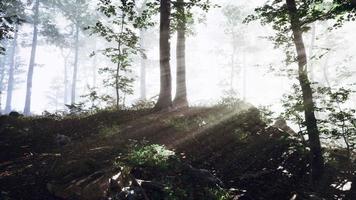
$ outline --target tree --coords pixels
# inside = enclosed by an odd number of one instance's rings
[[[24,115],[30,115],[31,110],[31,106],[32,86],[32,82],[35,64],[36,53],[37,49],[38,35],[39,15],[40,0],[35,0],[34,6],[33,9],[34,14],[33,21],[33,34],[31,52],[29,65],[27,77],[27,83],[26,94],[24,111]]]
[[[305,120],[309,141],[308,139],[310,150],[311,176],[313,184],[316,186],[323,176],[324,166],[324,161],[321,148],[319,132],[315,115],[315,107],[313,99],[313,93],[308,75],[307,57],[302,33],[309,30],[309,24],[322,19],[327,19],[329,10],[324,7],[329,6],[322,3],[323,1],[300,0],[296,2],[295,0],[286,0],[284,3],[280,0],[275,0],[262,7],[256,9],[257,16],[251,16],[247,18],[247,21],[254,19],[261,19],[261,24],[266,24],[271,23],[277,32],[275,37],[272,37],[277,47],[284,45],[287,55],[287,63],[290,64],[297,62],[298,66],[297,71],[297,76],[302,93],[302,106],[304,113]],[[295,47],[296,53],[288,49],[291,47]],[[291,32],[292,37],[288,36]]]
[[[173,101],[173,107],[179,108],[188,107],[187,93],[186,72],[186,38],[189,32],[192,32],[188,26],[194,25],[194,15],[192,9],[196,7],[206,12],[212,7],[216,7],[218,5],[211,4],[209,0],[192,0],[190,1],[178,0],[172,3],[174,12],[172,12],[172,29],[177,31],[177,35],[176,58],[177,62],[176,87],[176,93],[175,97]]]
[[[160,90],[159,97],[154,109],[157,110],[166,110],[172,106],[172,98],[171,91],[172,87],[171,78],[170,55],[170,25],[171,5],[171,1],[167,0],[165,1],[161,0],[160,3],[160,42],[159,46],[160,50]]]
[[[187,18],[185,8],[184,0],[177,0],[176,4],[177,26],[177,43],[176,52],[177,66],[176,85],[176,87],[177,85],[175,98],[173,102],[174,107],[180,108],[183,107],[187,107],[188,105],[187,97],[186,74],[186,64],[185,51],[186,45],[185,47],[186,37],[186,31]]]
[[[5,88],[4,85],[5,87],[4,81],[6,74],[5,75],[5,71],[7,56],[6,54],[4,55],[0,55],[0,114],[2,114],[2,95]],[[8,45],[6,41],[5,43],[4,39],[3,41],[0,41],[2,46],[5,47]]]
[[[15,28],[15,35],[12,41],[11,51],[9,57],[10,61],[9,62],[9,69],[7,87],[7,95],[6,102],[5,113],[10,113],[12,108],[11,106],[12,100],[12,96],[14,85],[14,76],[16,63],[15,58],[16,58],[16,54],[18,35],[18,25],[16,25]]]
[[[311,84],[308,77],[307,64],[307,57],[303,39],[303,33],[299,16],[295,0],[286,0],[287,8],[289,15],[291,27],[293,35],[293,39],[297,54],[298,70],[298,78],[302,91],[303,101],[303,105],[305,118],[309,139],[309,146],[311,150],[311,161],[312,179],[317,182],[320,180],[323,174],[324,166],[324,161],[323,159],[320,141],[319,132],[316,119],[315,114],[312,89],[311,88]]]
[[[243,21],[244,12],[242,7],[229,4],[224,7],[222,11],[225,18],[225,27],[224,32],[229,38],[229,43],[232,49],[230,56],[231,57],[228,63],[231,68],[230,71],[230,84],[229,82],[231,92],[236,93],[234,87],[235,77],[236,73],[240,71],[240,69],[236,69],[238,62],[238,57],[237,52],[244,56],[245,52],[243,49],[245,46],[244,42],[246,39]],[[243,85],[243,90],[245,90],[245,85]],[[243,76],[245,83],[245,76]]]
[[[89,15],[89,8],[88,1],[84,0],[66,0],[62,1],[56,1],[56,5],[62,12],[67,19],[73,24],[74,28],[74,36],[73,34],[74,39],[73,41],[74,53],[73,72],[72,76],[71,99],[71,104],[75,104],[76,100],[77,92],[76,93],[78,79],[77,81],[78,74],[79,60],[80,37],[82,30],[83,29],[92,23],[93,19],[92,15]]]
[[[145,10],[139,13],[135,8],[135,1],[120,1],[118,5],[112,4],[114,2],[102,0],[98,5],[98,10],[104,15],[102,19],[98,21],[95,25],[90,27],[92,34],[96,34],[105,39],[109,43],[109,47],[102,50],[103,55],[109,58],[111,62],[116,65],[113,67],[106,67],[101,69],[101,73],[107,73],[110,77],[104,80],[104,84],[115,89],[116,100],[115,104],[116,108],[120,108],[121,93],[126,94],[132,94],[132,85],[133,79],[126,75],[132,70],[130,69],[132,62],[132,56],[137,54],[142,51],[139,45],[139,39],[135,32],[146,27],[152,25],[148,21],[151,15],[149,10]]]

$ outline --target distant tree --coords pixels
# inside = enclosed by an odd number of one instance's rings
[[[40,5],[40,0],[35,0],[33,7],[33,32],[32,43],[30,59],[28,71],[27,76],[27,84],[25,101],[24,114],[26,115],[30,115],[31,111],[31,103],[33,75],[34,71],[36,54],[37,48],[38,36],[38,32]]]
[[[177,108],[188,107],[187,93],[186,72],[186,40],[188,33],[193,31],[188,27],[194,25],[194,13],[197,12],[192,10],[195,8],[200,8],[203,12],[208,12],[211,7],[216,7],[217,5],[213,4],[208,0],[192,0],[188,1],[180,0],[172,1],[172,10],[173,8],[172,17],[172,24],[173,30],[177,30],[177,35],[176,58],[177,62],[176,87],[176,92],[175,97],[173,101],[173,106]]]
[[[14,85],[14,76],[15,72],[16,60],[15,62],[16,55],[18,36],[18,25],[16,25],[15,28],[15,35],[13,39],[12,38],[11,51],[8,53],[10,53],[9,58],[10,59],[9,64],[7,88],[7,97],[6,102],[5,113],[10,113],[12,109],[11,105],[12,101],[12,96]]]
[[[244,14],[242,8],[239,6],[229,4],[225,6],[224,7],[222,11],[225,18],[225,33],[229,38],[229,43],[231,47],[232,48],[230,61],[228,62],[230,67],[231,67],[230,74],[230,89],[231,91],[235,91],[234,84],[235,80],[235,76],[237,72],[239,69],[237,69],[238,62],[237,57],[237,53],[245,53],[241,51],[237,52],[242,48],[244,44],[243,43],[245,40],[245,33],[243,21]]]
[[[50,88],[47,92],[47,94],[46,96],[49,102],[49,106],[54,108],[55,112],[58,112],[64,103],[62,102],[64,93],[63,95],[62,85],[60,79],[60,77],[56,77],[58,78],[53,79],[51,83]]]
[[[146,51],[148,50],[149,46],[149,42],[150,38],[148,37],[148,33],[147,28],[140,28],[139,32],[139,36],[140,40],[139,43],[140,47],[142,50],[141,54],[140,67],[140,76],[139,74],[140,80],[140,99],[142,100],[146,100],[147,93],[146,88],[147,83],[146,79],[147,63],[147,56]],[[147,6],[148,0],[144,0],[140,6],[135,6],[137,7],[136,9],[139,14],[142,14],[147,8]]]
[[[65,0],[63,1],[57,1],[57,7],[61,10],[64,15],[74,26],[74,39],[73,43],[74,51],[74,55],[73,72],[71,94],[71,104],[75,104],[76,100],[77,92],[76,94],[77,84],[78,70],[79,60],[80,36],[82,31],[85,27],[89,26],[94,19],[92,14],[90,14],[89,1],[85,0]]]
[[[2,114],[2,98],[3,92],[5,88],[4,79],[5,81],[6,74],[6,70],[5,70],[7,58],[8,57],[5,52],[5,54],[1,55],[0,56],[0,114]],[[2,46],[5,47],[8,45],[6,41],[5,40],[1,40],[3,41],[0,41]]]

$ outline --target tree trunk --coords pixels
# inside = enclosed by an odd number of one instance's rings
[[[184,0],[178,0],[177,3],[177,12],[179,17],[178,21],[177,32],[177,41],[176,54],[177,64],[176,85],[176,93],[175,98],[173,104],[176,108],[188,107],[187,95],[186,82],[186,64],[185,53],[186,31],[186,19],[184,5]]]
[[[5,113],[10,113],[12,109],[12,105],[11,107],[12,101],[12,97],[14,85],[14,74],[16,63],[15,59],[17,43],[18,35],[18,25],[16,25],[15,29],[15,33],[14,38],[12,42],[12,46],[10,58],[9,69],[8,77],[7,90],[7,95],[6,102]]]
[[[80,30],[78,22],[76,22],[75,42],[75,55],[74,59],[73,74],[72,82],[71,97],[71,103],[72,105],[75,104],[76,100],[76,87],[77,79],[78,67],[78,63],[79,45],[79,30]]]
[[[28,72],[27,77],[27,86],[25,104],[24,111],[24,115],[30,115],[31,111],[31,104],[32,86],[32,82],[34,69],[35,65],[35,61],[37,46],[38,28],[39,8],[39,4],[40,4],[39,0],[37,0],[35,3],[35,8],[34,13],[35,11],[34,20],[34,21],[32,45],[30,60]]]
[[[64,98],[63,96],[64,100],[64,105],[66,105],[68,101],[68,81],[69,83],[68,78],[68,59],[66,56],[64,59]]]
[[[0,59],[0,116],[2,113],[2,96],[3,92],[2,94],[4,87],[3,89],[4,84],[3,83],[5,76],[5,67],[6,55],[3,55]],[[4,44],[3,46],[5,46]]]
[[[319,182],[322,177],[324,169],[324,162],[323,158],[322,153],[317,122],[314,112],[314,105],[312,91],[310,82],[308,78],[308,73],[306,68],[307,64],[307,59],[305,47],[302,35],[301,27],[296,5],[295,0],[286,0],[291,22],[291,24],[293,35],[293,40],[296,48],[298,61],[298,66],[299,82],[302,90],[303,98],[303,104],[308,135],[309,139],[309,143],[311,154],[311,173],[312,181],[315,185]]]
[[[146,66],[147,56],[143,54],[141,57],[140,75],[140,99],[142,100],[146,100],[147,95],[146,94]],[[140,32],[140,44],[141,48],[145,49],[146,48],[144,42],[145,39],[147,39],[143,36],[145,36],[145,31],[141,29]]]
[[[312,62],[313,55],[314,53],[313,52],[315,44],[316,36],[316,25],[314,22],[311,27],[311,29],[312,33],[310,46],[309,51],[308,64],[308,68],[310,72],[310,81],[313,82],[314,82],[314,69],[312,65],[312,64],[311,60]]]
[[[171,91],[172,85],[171,80],[170,57],[170,23],[171,1],[169,0],[161,0],[160,3],[160,92],[158,100],[155,106],[155,110],[164,110],[169,109],[172,105],[172,98]]]

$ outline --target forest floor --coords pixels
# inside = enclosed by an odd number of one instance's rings
[[[333,197],[346,195],[341,191],[330,187],[321,194],[309,187],[307,154],[299,141],[277,128],[269,127],[263,122],[257,109],[253,108],[241,111],[231,110],[217,106],[209,108],[194,108],[158,113],[146,110],[102,111],[92,115],[67,117],[45,116],[27,118],[21,117],[1,116],[0,124],[0,199],[110,199],[130,199],[112,193],[112,184],[109,180],[121,181],[120,191],[134,183],[126,183],[124,169],[129,169],[126,175],[131,177],[129,182],[140,180],[151,180],[144,183],[152,183],[146,187],[162,189],[161,196],[155,196],[140,184],[141,194],[138,199],[236,199],[309,199],[313,196]],[[177,165],[167,164],[170,160],[165,157],[165,152],[173,152],[175,156],[175,163],[185,163]],[[65,136],[66,144],[58,144],[58,135]],[[329,167],[330,173],[337,174],[335,168]],[[328,182],[337,180],[334,175]],[[119,173],[121,178],[112,179]],[[211,175],[215,178],[204,180]],[[158,186],[162,182],[163,187]]]

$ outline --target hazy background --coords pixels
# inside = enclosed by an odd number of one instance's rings
[[[188,98],[191,105],[207,105],[218,101],[230,88],[229,83],[231,70],[229,65],[231,54],[231,40],[225,32],[226,19],[222,14],[223,7],[230,4],[241,6],[244,11],[251,13],[256,6],[263,5],[264,0],[247,1],[243,0],[236,1],[212,0],[222,7],[213,9],[207,14],[205,22],[195,25],[194,30],[195,34],[190,36],[187,40],[187,74]],[[235,80],[233,86],[239,98],[244,98],[249,102],[255,105],[271,105],[274,111],[281,111],[280,100],[283,94],[289,91],[292,83],[297,82],[292,78],[278,75],[276,71],[272,72],[271,67],[277,69],[283,68],[284,53],[282,49],[273,49],[273,44],[264,37],[274,34],[269,26],[262,27],[257,21],[247,25],[240,25],[244,33],[244,43],[235,55],[237,62]],[[352,72],[356,72],[356,61],[354,57],[356,50],[355,34],[356,30],[356,23],[348,23],[340,29],[330,32],[327,28],[327,23],[315,24],[317,38],[313,51],[318,53],[318,49],[332,47],[332,51],[325,57],[313,64],[313,80],[323,83],[325,79],[323,70],[327,67],[327,74],[333,84],[341,85],[349,83],[355,80],[355,75],[350,72],[351,78],[342,80],[337,79],[336,66],[345,66]],[[33,80],[32,113],[40,113],[45,110],[54,111],[56,108],[51,97],[58,96],[60,101],[56,109],[63,109],[62,97],[59,97],[63,88],[63,69],[64,62],[60,51],[56,46],[43,44],[38,46],[36,61],[38,65],[35,69]],[[96,61],[96,68],[104,67],[107,63],[101,58],[89,58],[89,53],[99,47],[101,42],[82,34],[80,40],[87,40],[80,49],[80,53],[78,85],[78,96],[88,93],[87,85],[91,86],[96,82],[102,93],[109,92],[107,88],[102,87],[100,75],[96,74],[94,79],[93,67]],[[147,71],[147,98],[158,95],[159,87],[158,28],[154,27],[150,38],[152,45],[146,52],[150,61]],[[25,73],[21,74],[23,81],[17,84],[13,96],[13,110],[23,111],[25,99],[26,75],[29,59],[30,47],[20,47],[19,54],[23,63],[22,69]],[[139,71],[140,63],[138,57],[132,68],[134,77],[136,77],[134,94],[127,97],[127,103],[131,103],[139,98]],[[171,39],[172,58],[171,65],[173,77],[175,77],[175,42],[176,38],[174,34]],[[311,33],[307,33],[304,38],[308,49],[310,49]],[[31,33],[31,26],[25,25],[21,28],[20,33]],[[20,41],[30,43],[32,37],[24,37],[20,35]],[[57,18],[60,24],[69,23],[63,18]],[[2,105],[5,106],[6,93],[5,91],[2,100]]]

